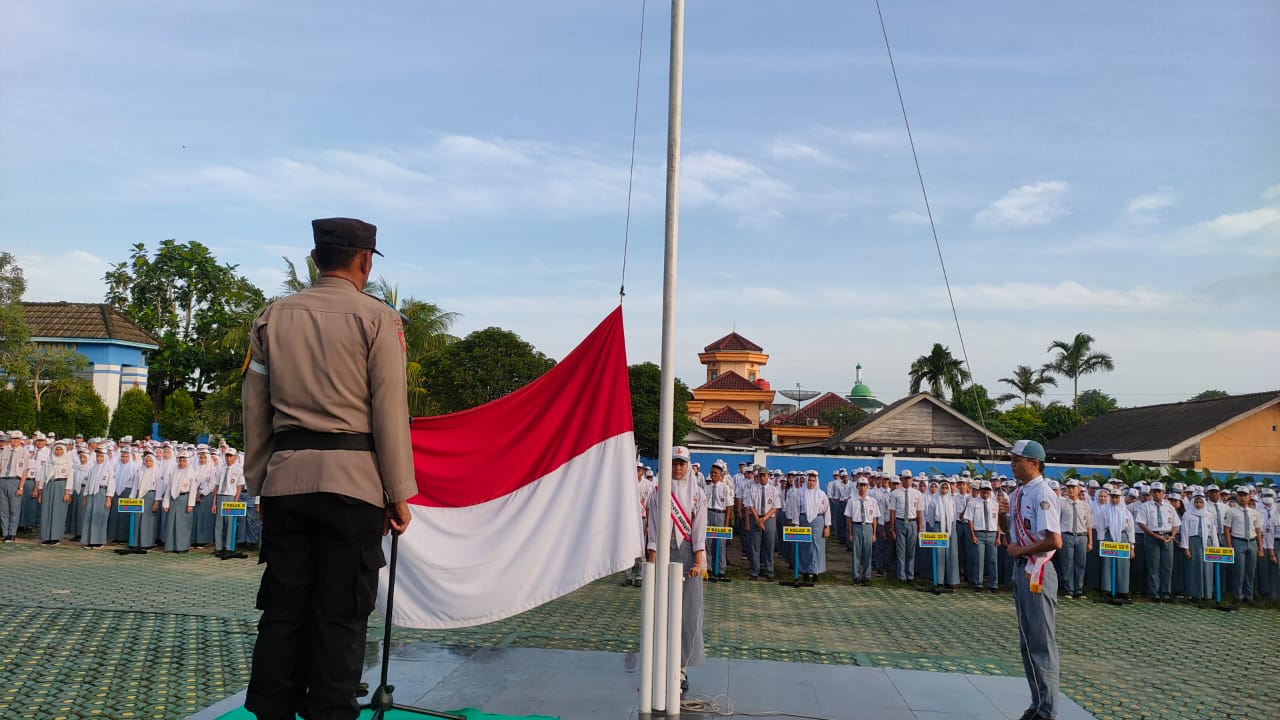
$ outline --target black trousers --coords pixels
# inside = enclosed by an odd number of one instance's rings
[[[245,706],[261,720],[294,720],[296,714],[307,720],[353,720],[359,714],[355,694],[363,669],[368,618],[374,606],[379,570],[385,563],[380,542],[385,509],[340,495],[319,493],[263,498],[263,548],[260,561],[267,563],[256,602],[262,612]]]

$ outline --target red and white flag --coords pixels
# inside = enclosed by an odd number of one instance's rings
[[[400,540],[393,624],[418,628],[457,628],[492,622],[518,614],[568,593],[592,581],[627,568],[641,555],[641,530],[634,470],[636,459],[621,307],[616,309],[558,365],[530,385],[483,406],[448,415],[414,419],[411,430],[419,494],[409,501],[413,520]],[[379,579],[378,610],[385,616],[386,568]],[[390,553],[389,537],[383,547]]]

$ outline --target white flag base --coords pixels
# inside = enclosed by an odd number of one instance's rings
[[[643,715],[659,713],[669,717],[679,717],[681,688],[680,668],[684,569],[682,563],[669,563],[667,569],[667,591],[665,597],[659,597],[656,587],[656,563],[646,562],[642,564],[641,576],[642,580],[640,658],[640,691],[639,712]]]

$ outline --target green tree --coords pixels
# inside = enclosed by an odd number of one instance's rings
[[[962,361],[952,356],[948,348],[939,343],[935,343],[930,353],[919,357],[913,362],[909,370],[910,390],[912,394],[918,393],[927,384],[929,392],[940,399],[946,400],[945,389],[955,396],[972,377]]]
[[[20,430],[28,434],[34,432],[37,428],[37,417],[32,392],[28,384],[20,380],[15,380],[10,389],[0,382],[0,425],[5,430]]]
[[[307,270],[307,278],[301,278],[294,263],[287,257],[282,257],[287,267],[286,277],[282,284],[282,292],[287,295],[302,291],[314,285],[320,277],[320,273],[309,253],[305,258],[305,266]]]
[[[74,394],[74,379],[88,368],[88,361],[83,355],[67,346],[27,343],[23,349],[25,365],[18,369],[18,374],[24,379],[29,381],[37,414],[40,414],[47,398],[59,402],[64,401],[68,395]]]
[[[975,422],[991,424],[1000,415],[996,402],[991,399],[985,386],[975,383],[966,387],[959,393],[955,395],[951,403],[951,407]]]
[[[161,436],[166,439],[184,442],[190,442],[194,440],[197,432],[198,422],[194,401],[190,395],[184,389],[178,388],[166,398],[163,409],[159,417],[159,427]]]
[[[1196,395],[1189,400],[1196,401],[1225,398],[1229,397],[1229,393],[1221,390],[1211,389],[1202,392]]]
[[[1041,412],[1044,440],[1051,440],[1070,431],[1083,424],[1084,420],[1074,409],[1068,406],[1056,403],[1047,407]]]
[[[1049,375],[1045,368],[1034,369],[1026,365],[1018,365],[1011,377],[1000,378],[999,382],[1009,385],[1017,393],[1005,393],[996,398],[996,402],[1001,404],[1021,398],[1023,405],[1029,404],[1031,399],[1043,397],[1047,386],[1057,386],[1057,380]]]
[[[659,456],[659,433],[661,370],[657,364],[647,362],[629,366],[628,371],[633,417],[633,427],[638,452],[641,456],[655,458]],[[693,398],[688,386],[677,378],[675,382],[675,401],[673,411],[673,438],[678,445],[696,427],[696,423],[688,417],[687,401]]]
[[[22,269],[17,263],[15,258],[10,252],[0,252],[0,368],[12,377],[18,367],[24,364],[24,347],[29,337],[29,332],[21,302],[27,286]]]
[[[171,239],[163,241],[152,256],[141,242],[133,246],[129,260],[114,265],[104,277],[108,286],[106,300],[158,340],[160,347],[150,357],[148,390],[154,406],[159,407],[164,398],[178,388],[190,388],[198,393],[213,390],[228,377],[228,371],[238,370],[243,357],[243,349],[238,353],[223,341],[226,334],[249,320],[265,302],[262,292],[237,272],[237,266],[221,264],[206,247],[197,242],[180,243]]]
[[[1059,340],[1053,341],[1049,346],[1047,351],[1057,353],[1051,361],[1044,366],[1044,370],[1072,379],[1073,385],[1073,407],[1078,409],[1078,400],[1079,396],[1078,383],[1081,376],[1097,372],[1114,370],[1114,362],[1109,354],[1093,350],[1094,337],[1080,331],[1070,342]]]
[[[76,432],[82,434],[86,437],[101,437],[106,435],[109,425],[109,410],[90,382],[85,380],[80,386],[76,415]]]
[[[243,447],[243,415],[241,397],[241,377],[237,374],[234,382],[225,383],[216,391],[208,394],[202,401],[197,416],[196,431],[222,434],[232,446]]]
[[[121,394],[119,403],[111,419],[109,432],[112,437],[119,438],[127,435],[136,438],[150,437],[152,424],[154,417],[154,409],[148,394],[142,388],[133,388]]]
[[[868,416],[865,411],[855,406],[835,408],[821,412],[820,417],[821,421],[832,428],[833,434],[837,434],[863,421]]]
[[[427,356],[422,363],[422,387],[443,412],[454,412],[478,406],[506,395],[535,380],[555,365],[555,361],[548,358],[513,332],[495,327],[471,333],[465,338]]]
[[[38,414],[38,427],[45,432],[53,432],[63,437],[71,437],[78,433],[88,437],[104,435],[107,429],[108,409],[88,380],[77,377],[72,379],[57,394],[47,394],[44,404]]]
[[[1022,439],[1029,439],[1044,442],[1044,425],[1040,410],[1032,405],[1019,405],[1001,414],[998,420],[998,424],[1002,431],[997,433],[1011,442]]]
[[[1091,389],[1080,393],[1077,402],[1077,409],[1082,418],[1086,421],[1118,409],[1118,405],[1115,398],[1099,390]]]

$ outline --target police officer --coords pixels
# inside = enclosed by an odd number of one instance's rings
[[[1012,586],[1019,631],[1019,645],[1031,694],[1031,703],[1021,720],[1052,720],[1057,717],[1057,702],[1060,666],[1055,632],[1057,579],[1051,558],[1061,546],[1059,498],[1048,486],[1042,474],[1046,455],[1042,444],[1031,440],[1018,440],[1011,449],[1011,463],[1013,474],[1020,484],[1011,497],[1002,524],[1008,539],[1008,554],[1012,561]]]
[[[310,255],[322,275],[311,288],[274,302],[257,317],[250,333],[250,357],[243,387],[247,494],[260,497],[265,569],[257,601],[261,616],[245,706],[262,720],[302,717],[347,720],[357,717],[356,688],[361,676],[368,617],[374,606],[379,568],[385,564],[380,537],[390,530],[402,532],[411,520],[406,500],[417,493],[410,440],[403,330],[399,314],[381,301],[363,294],[376,251],[376,227],[355,219],[337,218],[313,221],[315,248]]]

